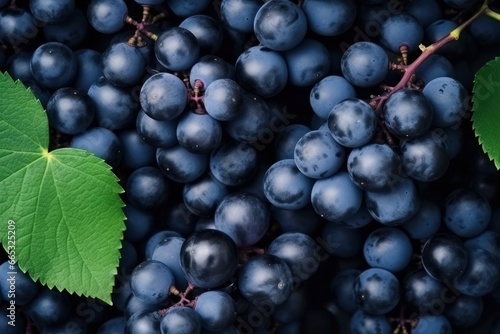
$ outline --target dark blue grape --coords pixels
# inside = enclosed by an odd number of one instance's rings
[[[239,284],[239,289],[242,295],[251,303],[259,307],[272,307],[281,304],[287,300],[292,293],[293,279],[291,271],[285,261],[273,255],[267,254],[255,255],[247,261],[240,270],[238,278]]]
[[[360,228],[367,225],[374,220],[366,207],[364,200],[359,209],[353,214],[349,216],[344,219],[334,221],[336,225],[349,228],[356,229]]]
[[[391,325],[385,316],[381,315],[376,315],[365,312],[360,309],[354,313],[350,321],[350,334],[388,334],[392,333]]]
[[[69,296],[65,293],[55,290],[57,289],[52,290],[45,287],[40,290],[40,291],[26,306],[26,311],[31,320],[38,326],[48,326],[60,323],[66,320],[69,316],[71,307],[70,308],[71,302]]]
[[[332,2],[328,2],[317,0],[305,0],[301,7],[305,14],[307,19],[309,29],[318,34],[324,36],[337,36],[342,34],[348,30],[351,27],[355,20],[357,12],[355,2],[351,0],[345,0]]]
[[[169,297],[170,289],[174,284],[174,278],[172,272],[166,265],[161,262],[152,260],[148,260],[139,264],[139,265],[135,267],[131,275],[131,288],[134,295],[142,300],[146,303],[153,304],[157,304],[165,301]]]
[[[418,321],[415,327],[412,328],[412,334],[440,333],[441,334],[452,334],[453,330],[451,325],[447,318],[443,315],[423,314],[418,317]]]
[[[242,91],[239,85],[234,80],[227,78],[222,79],[218,79],[214,81],[206,87],[203,98],[205,108],[207,113],[215,119],[221,121],[227,121],[235,117],[239,114],[239,106],[242,100]]]
[[[138,263],[138,256],[137,251],[133,245],[129,242],[125,240],[122,240],[122,247],[120,250],[120,258],[119,262],[118,271],[121,274],[130,274]]]
[[[282,91],[288,80],[288,71],[287,64],[283,56],[278,52],[270,49],[264,46],[254,46],[243,52],[238,58],[235,65],[235,71],[238,82],[244,89],[263,97],[270,97],[275,95]]]
[[[232,297],[227,293],[223,291],[208,291],[199,295],[194,309],[200,318],[202,327],[205,329],[212,331],[222,331],[231,326],[234,322],[236,318],[236,306]]]
[[[127,4],[122,0],[91,0],[87,8],[87,17],[91,26],[99,32],[106,34],[112,34],[118,32],[125,24],[125,18],[128,12]]]
[[[30,12],[21,8],[11,6],[0,11],[0,44],[9,45],[13,47],[20,47],[31,42],[37,35],[39,30],[38,30],[35,19]]]
[[[170,237],[181,237],[181,234],[175,231],[167,230],[163,230],[158,232],[157,232],[151,236],[148,239],[144,248],[145,259],[150,260],[153,253],[158,244],[163,240]]]
[[[265,197],[275,206],[282,209],[295,210],[305,207],[310,201],[311,192],[314,184],[314,180],[302,174],[296,166],[293,159],[284,159],[273,164],[267,171],[265,175],[263,184]]]
[[[185,28],[177,27],[171,27],[160,34],[155,42],[155,55],[160,64],[170,71],[180,71],[190,69],[198,59],[200,51],[200,47],[194,34]]]
[[[263,4],[258,0],[222,0],[220,9],[221,13],[221,19],[225,26],[235,31],[242,33],[248,33],[253,32],[253,25],[256,13]]]
[[[350,46],[345,52],[342,57],[341,64],[341,70],[344,77],[353,85],[361,87],[370,87],[379,84],[386,76],[388,72],[388,65],[389,61],[386,52],[379,46],[371,42],[357,42]]]
[[[222,139],[222,128],[220,122],[207,114],[200,114],[193,111],[183,113],[178,122],[176,132],[176,136],[179,144],[190,152],[197,153],[209,153],[219,147]]]
[[[352,258],[361,253],[363,246],[364,238],[359,229],[355,229],[337,225],[336,222],[329,222],[325,224],[321,234],[321,243],[328,253],[341,258]]]
[[[195,87],[197,83],[197,80],[201,81],[202,89],[206,88],[213,82],[220,79],[234,79],[234,66],[223,59],[217,56],[213,55],[205,55],[198,60],[192,67],[190,71],[189,80],[192,87]]]
[[[11,314],[9,310],[4,307],[0,308],[0,332],[7,334],[25,334],[26,328],[26,320],[24,316]],[[11,318],[15,318],[15,324],[13,327]]]
[[[145,210],[140,209],[130,204],[128,204],[122,209],[126,217],[125,223],[126,227],[124,234],[124,239],[132,242],[136,242],[144,240],[149,234],[154,224],[154,219],[153,215],[149,212]]]
[[[334,276],[331,282],[331,290],[332,298],[337,304],[341,309],[350,314],[355,313],[359,308],[359,307],[354,298],[353,289],[353,285],[358,276],[361,274],[361,270],[353,268],[344,269]]]
[[[430,44],[434,43],[441,39],[445,37],[452,31],[458,27],[458,23],[454,22],[453,20],[447,19],[440,19],[428,25],[425,31],[425,40]],[[467,44],[465,39],[459,39],[449,43],[438,50],[439,54],[452,56],[466,52]]]
[[[311,299],[309,296],[310,290],[306,287],[300,287],[294,290],[293,290],[290,296],[286,301],[281,304],[276,306],[272,314],[273,318],[279,321],[283,324],[285,323],[289,323],[302,318],[306,315],[308,310],[311,305]]]
[[[207,173],[207,175],[190,183],[186,183],[183,188],[183,201],[187,208],[193,213],[199,216],[209,216],[213,215],[218,205],[227,194],[228,192],[226,185],[217,180],[213,175]]]
[[[181,237],[171,236],[165,238],[158,243],[151,254],[151,260],[157,261],[161,262],[167,266],[173,275],[175,283],[176,288],[180,290],[184,290],[188,285],[186,278],[180,264],[180,251],[183,243],[185,239]]]
[[[469,248],[467,251],[467,265],[464,272],[454,282],[454,286],[463,294],[474,297],[481,297],[486,295],[494,290],[500,285],[500,263],[498,260],[498,256],[496,256],[486,250],[478,248]]]
[[[43,31],[46,40],[52,42],[59,42],[69,46],[70,47],[75,47],[84,41],[88,33],[88,22],[84,13],[79,8],[75,8],[70,16],[61,22],[53,23],[45,25]]]
[[[353,183],[347,172],[341,171],[327,178],[320,179],[315,182],[311,192],[311,202],[316,212],[323,218],[330,221],[334,221],[346,219],[358,211],[362,203],[363,197],[362,190]]]
[[[6,69],[10,76],[15,80],[19,80],[24,83],[30,80],[32,81],[36,81],[31,70],[31,65],[30,65],[33,52],[22,50],[16,53],[15,53],[9,57],[6,65]],[[1,10],[0,15],[1,17]]]
[[[442,11],[438,1],[434,0],[423,0],[419,1],[412,1],[405,5],[404,12],[409,14],[416,18],[424,29],[429,25],[434,22],[438,20],[442,17]]]
[[[217,149],[210,154],[210,171],[217,180],[226,185],[231,186],[241,185],[252,178],[257,170],[258,157],[257,152],[253,147],[248,144],[233,142],[225,142]]]
[[[310,204],[302,209],[292,210],[281,209],[274,206],[271,206],[272,219],[276,220],[279,225],[284,232],[300,232],[314,237],[324,222],[318,214],[314,210]]]
[[[413,248],[410,240],[402,230],[392,227],[381,227],[372,232],[367,238],[364,244],[364,258],[371,267],[376,267],[388,270],[394,273],[401,271],[409,264],[413,256]],[[393,256],[393,254],[398,254],[398,256]]]
[[[120,165],[122,167],[129,170],[134,170],[141,167],[150,166],[154,165],[155,159],[156,148],[143,140],[138,132],[134,129],[121,130],[117,135],[122,145],[122,157]]]
[[[450,127],[441,128],[442,132],[438,130],[433,130],[440,132],[443,139],[446,147],[446,151],[450,159],[456,158],[461,151],[463,147],[464,141],[464,135],[459,127],[452,126]]]
[[[335,140],[343,146],[354,148],[367,144],[374,136],[377,130],[377,118],[371,106],[362,100],[354,98],[349,98],[335,105],[328,115],[327,124],[329,130]]]
[[[88,94],[94,102],[96,109],[96,120],[99,126],[113,130],[122,129],[131,124],[135,120],[138,110],[139,105],[134,99],[130,91],[115,86],[104,77],[100,77],[88,90]]]
[[[8,262],[3,262],[0,266],[0,286],[1,296],[5,301],[14,300],[16,305],[23,306],[33,299],[39,290],[39,285],[26,273],[20,270],[17,264],[11,264]]]
[[[410,53],[417,51],[419,46],[422,42],[424,34],[424,31],[419,21],[410,14],[403,13],[399,13],[391,16],[381,24],[380,40],[383,45],[391,51],[395,53],[401,53],[403,46]]]
[[[87,94],[86,92],[71,88],[60,88],[52,95],[47,104],[47,116],[51,127],[63,133],[72,135],[80,133],[87,129],[93,120],[95,113],[95,107],[93,102]]]
[[[172,203],[170,207],[163,209],[159,217],[160,223],[166,230],[174,231],[178,233],[184,237],[188,237],[194,230],[196,222],[199,220],[199,216],[195,215],[189,211],[182,201]]]
[[[124,42],[118,42],[110,45],[102,55],[102,60],[103,74],[112,84],[119,86],[132,86],[140,82],[144,74],[146,62],[141,52],[135,47]]]
[[[326,121],[332,108],[345,99],[354,98],[357,96],[354,88],[347,80],[340,76],[331,75],[324,78],[320,81],[311,89],[310,96],[310,104],[315,114]]]
[[[75,4],[74,0],[30,0],[29,3],[31,12],[36,19],[44,23],[53,23],[62,21],[68,18],[73,12],[75,8]]]
[[[122,316],[117,316],[113,318],[111,318],[105,322],[98,328],[97,333],[98,334],[121,334],[125,332],[126,325],[127,323],[126,319]]]
[[[453,303],[447,307],[444,314],[449,321],[452,326],[460,328],[464,328],[469,327],[473,325],[478,322],[481,317],[483,313],[484,308],[484,304],[482,298],[477,297],[473,297],[465,295],[459,295]]]
[[[156,312],[152,312],[151,310],[145,310],[134,313],[127,321],[125,332],[125,334],[160,334],[160,322],[162,319],[160,315]]]
[[[92,49],[81,49],[74,52],[75,57],[77,61],[78,67],[77,75],[74,81],[74,87],[82,90],[87,92],[94,82],[98,80],[102,75],[103,77],[101,62],[101,53]]]
[[[422,251],[422,263],[424,268],[429,275],[435,279],[445,282],[452,282],[464,272],[467,266],[468,260],[467,252],[463,242],[457,237],[451,234],[440,233],[433,236],[424,244]]]
[[[164,316],[161,321],[160,326],[161,333],[166,334],[185,334],[200,333],[202,327],[200,318],[196,312],[191,307],[183,306],[170,307]]]
[[[437,54],[432,54],[426,59],[425,59],[415,72],[415,76],[425,84],[430,82],[435,79],[442,77],[455,77],[455,71],[452,64],[448,59],[441,55]]]
[[[497,30],[500,28],[499,24],[497,20],[491,17],[487,16],[482,16],[477,18],[474,22],[472,22],[468,30],[476,43],[482,46],[488,46],[497,45],[500,43],[500,39],[497,34],[491,32]]]
[[[399,156],[390,146],[383,144],[372,143],[353,149],[348,156],[347,161],[347,170],[353,182],[362,189],[367,190],[379,190],[390,186],[396,182],[400,178],[401,170],[401,161]]]
[[[284,127],[278,134],[276,139],[274,143],[274,155],[276,161],[286,159],[294,159],[294,150],[297,143],[305,134],[311,131],[310,128],[302,124],[291,124]]]
[[[469,107],[469,99],[467,91],[462,84],[453,78],[445,77],[439,77],[427,83],[422,92],[431,104],[434,111],[432,125],[438,127],[446,127],[456,125],[466,113]]]
[[[205,0],[193,1],[187,2],[183,0],[170,0],[165,2],[169,9],[178,17],[184,18],[199,14],[205,10],[210,4],[210,0]]]
[[[500,259],[500,234],[492,230],[486,230],[477,236],[473,238],[466,240],[464,244],[467,249],[480,248],[486,250],[499,259]]]
[[[204,15],[194,15],[189,17],[188,17],[179,24],[179,27],[187,29],[194,34],[200,47],[200,55],[212,54],[216,54],[220,49],[223,39],[223,31],[220,23],[210,16]]]
[[[207,229],[196,231],[184,241],[180,252],[181,266],[188,281],[194,285],[201,288],[209,289],[217,287],[225,283],[233,276],[237,269],[238,263],[237,247],[233,240],[230,236],[218,230]]]
[[[472,191],[464,189],[457,189],[447,196],[444,211],[444,223],[453,233],[460,237],[475,237],[485,230],[491,217],[491,209],[490,205],[486,199],[480,195]]]
[[[33,54],[31,61],[31,70],[36,80],[41,84],[50,89],[56,89],[71,85],[76,76],[78,67],[77,62],[72,50],[67,46],[61,43],[55,42],[47,42],[38,47]]]
[[[261,6],[255,16],[254,23],[254,31],[257,38],[263,46],[269,47],[271,50],[282,51],[288,50],[299,44],[304,37],[307,31],[307,20],[303,11],[295,3],[285,0],[272,0]]]
[[[297,143],[294,150],[294,160],[297,167],[303,174],[311,178],[318,179],[326,178],[335,174],[343,165],[345,158],[345,152],[343,147],[333,138],[328,131],[314,130],[305,134]]]
[[[270,213],[265,203],[261,199],[254,195],[247,193],[235,192],[225,196],[217,207],[214,218],[216,229],[225,233],[231,237],[238,247],[246,247],[251,246],[258,242],[266,233],[269,225]]]
[[[152,118],[164,121],[173,119],[180,115],[186,106],[187,102],[187,91],[185,86],[181,79],[170,73],[158,73],[153,75],[145,81],[141,89],[140,96],[140,104],[146,114]]]
[[[156,158],[158,166],[163,173],[170,179],[179,183],[185,183],[194,181],[199,177],[204,174],[208,166],[208,156],[205,154],[197,154],[190,152],[179,145],[177,145],[167,148],[158,148],[156,154]]]
[[[457,291],[453,287],[449,288],[439,281],[428,275],[425,270],[418,270],[406,277],[403,285],[405,301],[414,307],[418,309],[421,314],[432,313],[432,314],[441,313],[447,304],[451,303],[456,298],[455,293]]]
[[[401,177],[389,187],[383,190],[371,191],[365,191],[365,199],[367,208],[375,220],[385,225],[398,225],[403,223],[415,215],[419,209],[420,203],[420,199],[413,179]]]
[[[419,208],[416,214],[411,218],[408,221],[404,222],[403,227],[411,238],[420,240],[427,239],[436,234],[440,228],[441,224],[441,210],[437,204],[427,199],[423,199]]]
[[[40,334],[77,334],[86,333],[88,330],[88,326],[87,322],[80,317],[76,316],[70,316],[66,321],[56,325],[46,326],[41,329]]]
[[[284,52],[284,56],[288,70],[288,82],[292,85],[302,87],[315,85],[329,73],[330,67],[330,59],[329,52],[323,44],[313,39],[305,39],[298,44],[298,45],[291,49]]]
[[[460,9],[468,8],[473,6],[473,5],[479,1],[475,0],[444,0],[444,3],[448,5],[449,6]]]
[[[144,110],[140,110],[137,116],[136,123],[137,132],[144,141],[149,144],[156,147],[171,147],[178,143],[176,135],[177,127],[177,119],[163,121],[152,118],[145,113]]]
[[[128,178],[126,186],[126,193],[130,202],[140,208],[147,209],[158,207],[165,203],[169,196],[170,192],[170,187],[168,182],[158,168],[151,166],[147,166],[136,169]]]
[[[414,138],[419,136],[428,131],[431,125],[433,117],[433,110],[431,105],[422,92],[413,89],[405,88],[396,92],[389,97],[384,105],[384,122],[390,132],[401,138]]]
[[[356,301],[362,310],[369,313],[377,315],[382,315],[387,313],[394,309],[399,302],[400,298],[399,283],[398,279],[390,272],[386,270],[378,268],[371,268],[362,272],[354,282],[353,288]]]
[[[105,162],[113,167],[117,167],[121,160],[122,154],[122,148],[120,140],[115,134],[115,133],[108,129],[99,127],[92,127],[82,133],[75,135],[70,142],[70,147],[87,150],[105,161]]]

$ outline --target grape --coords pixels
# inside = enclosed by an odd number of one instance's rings
[[[195,35],[185,28],[177,27],[173,27],[166,30],[160,34],[155,42],[155,55],[160,64],[170,71],[178,71],[187,70],[193,66],[198,59],[200,50],[200,47],[196,38]]]
[[[258,0],[222,0],[220,9],[222,22],[228,27],[233,30],[242,33],[248,33],[253,32],[253,25],[256,13],[260,9],[262,2]]]
[[[291,49],[284,52],[284,56],[288,70],[288,82],[292,85],[301,87],[314,85],[328,74],[330,67],[330,59],[328,51],[322,43],[312,39],[303,39],[298,45]]]
[[[179,27],[187,29],[195,36],[200,47],[200,54],[205,55],[209,54],[212,55],[217,53],[221,46],[223,39],[223,31],[220,23],[210,16],[204,15],[195,15],[188,17],[179,24]]]
[[[99,126],[113,130],[122,129],[129,125],[135,120],[138,110],[138,104],[134,99],[128,90],[115,86],[104,77],[100,77],[88,90],[88,94],[95,104],[96,110],[95,118]]]
[[[166,265],[173,275],[175,283],[175,286],[179,289],[183,290],[187,287],[188,283],[181,268],[180,263],[180,258],[179,256],[182,245],[185,239],[181,237],[171,236],[165,238],[157,244],[153,251],[151,255],[151,260],[158,261]]]
[[[363,252],[366,261],[370,266],[388,270],[394,273],[402,271],[411,261],[413,254],[413,248],[409,238],[399,229],[392,227],[381,227],[372,232],[365,240]],[[398,257],[390,256],[393,254],[398,254]]]
[[[278,257],[285,261],[292,273],[294,282],[300,282],[309,279],[317,270],[319,266],[319,261],[317,253],[318,249],[318,245],[313,238],[305,234],[296,232],[294,233],[284,233],[275,238],[269,245],[267,249],[267,253]]]
[[[434,22],[427,26],[424,33],[425,37],[423,38],[430,44],[434,43],[448,35],[452,31],[458,27],[457,23],[451,20],[447,19],[441,19]],[[463,39],[459,39],[451,42],[443,47],[439,49],[438,53],[443,55],[447,55],[451,56],[453,55],[462,54],[466,52],[467,45]]]
[[[353,85],[360,87],[368,87],[377,85],[385,78],[388,72],[388,65],[389,61],[386,52],[379,46],[371,42],[357,42],[350,46],[343,55],[341,61],[341,70],[344,77],[348,81]]]
[[[483,312],[484,306],[483,300],[481,298],[464,295],[459,295],[453,303],[446,308],[444,314],[450,322],[452,326],[461,328],[464,327],[469,327],[477,323],[481,316]]]
[[[274,318],[282,323],[289,323],[301,318],[305,316],[310,306],[309,289],[305,287],[300,287],[297,289],[293,290],[290,296],[286,301],[281,304],[276,306],[272,315]]]
[[[156,311],[161,308],[161,304],[151,304],[147,303],[141,299],[132,294],[127,299],[125,308],[123,312],[126,320],[128,321],[134,314],[144,312],[149,312]]]
[[[465,241],[465,247],[469,249],[476,248],[484,249],[500,260],[500,236],[497,232],[490,230],[486,230],[477,236],[469,239]]]
[[[156,154],[156,158],[158,166],[165,175],[169,179],[179,183],[183,183],[192,182],[202,175],[203,175],[207,168],[208,164],[208,156],[205,154],[197,154],[190,152],[179,145],[166,148],[158,148]]]
[[[478,1],[476,0],[443,0],[445,4],[452,7],[462,9],[471,7]]]
[[[198,315],[192,308],[184,306],[178,306],[176,307],[171,307],[164,316],[161,321],[160,325],[160,329],[162,334],[181,334],[200,333],[201,329],[201,323],[200,319]]]
[[[160,206],[165,203],[169,196],[169,183],[157,167],[147,166],[136,169],[133,173],[131,173],[127,181],[126,188],[127,197],[131,203],[143,209],[148,209]]]
[[[61,43],[55,42],[47,42],[38,47],[33,54],[31,61],[31,70],[36,80],[47,88],[52,89],[62,88],[71,84],[75,78],[77,73],[77,64],[76,59],[71,49],[67,46]]]
[[[44,23],[53,23],[62,21],[66,19],[71,15],[75,8],[75,4],[74,0],[30,0],[29,3],[31,12],[36,19]]]
[[[218,148],[211,153],[210,158],[210,171],[217,180],[226,185],[231,186],[238,186],[250,180],[254,176],[257,169],[258,156],[256,150],[251,146],[247,144],[234,142],[225,142]]]
[[[146,260],[150,260],[153,253],[158,244],[165,239],[171,237],[181,237],[181,235],[177,232],[169,230],[163,230],[156,233],[149,237],[144,248],[145,258]]]
[[[177,125],[177,120],[157,120],[147,115],[144,110],[140,110],[136,119],[136,128],[138,133],[144,142],[156,147],[171,147],[178,143],[176,135]]]
[[[221,121],[226,121],[236,117],[239,113],[238,108],[242,100],[242,91],[239,85],[231,79],[225,78],[221,79],[217,79],[207,86],[204,93],[204,105],[207,113],[215,119]]]
[[[415,184],[410,178],[401,177],[394,183],[390,187],[383,190],[373,191],[365,191],[365,199],[368,210],[376,220],[385,225],[397,225],[405,222],[416,214],[420,205],[420,201]]]
[[[270,166],[265,175],[263,185],[264,189],[264,193],[268,201],[275,206],[282,209],[295,210],[305,207],[310,201],[311,192],[315,181],[301,173],[296,166],[293,159],[285,159],[277,162]]]
[[[264,307],[262,306],[272,307],[274,304],[279,305],[286,301],[292,293],[293,280],[291,271],[285,261],[271,254],[263,254],[254,256],[247,261],[239,271],[238,279],[239,283],[239,289],[241,293],[248,301],[257,306]]]
[[[446,147],[446,151],[450,159],[457,157],[461,150],[463,146],[464,136],[460,129],[456,127],[452,126],[450,127],[441,128],[443,132],[442,136]]]
[[[455,70],[452,63],[446,58],[438,54],[432,54],[426,59],[425,59],[415,72],[416,77],[420,80],[425,84],[430,82],[435,79],[443,77],[455,77]]]
[[[70,143],[70,147],[87,150],[103,160],[108,164],[114,167],[118,166],[120,162],[122,154],[122,148],[121,143],[117,136],[109,129],[98,127],[92,127],[73,137]]]
[[[119,262],[118,271],[121,274],[130,274],[138,263],[138,256],[137,251],[133,245],[129,242],[125,240],[122,240],[122,247],[120,250],[120,258]]]
[[[129,12],[126,3],[122,0],[91,0],[87,8],[87,14],[88,20],[91,26],[98,31],[105,34],[112,34],[118,32],[125,24],[125,18]]]
[[[77,75],[74,82],[74,87],[87,92],[94,82],[99,79],[103,75],[101,63],[101,53],[92,49],[81,49],[74,52],[75,57],[78,65]]]
[[[409,14],[416,18],[424,29],[429,25],[434,22],[438,20],[442,17],[442,11],[439,4],[437,0],[422,0],[418,1],[410,1],[405,5],[404,12]]]
[[[30,65],[33,52],[27,51],[19,51],[9,57],[6,66],[7,71],[14,80],[19,80],[23,82],[23,83],[29,80],[35,80]]]
[[[352,148],[362,146],[368,143],[375,135],[377,128],[377,120],[376,115],[370,105],[362,100],[354,98],[350,98],[342,101],[335,105],[328,115],[327,124],[329,130],[334,139],[343,146]]]
[[[399,285],[398,279],[390,272],[386,270],[378,268],[371,268],[362,272],[357,278],[354,283],[353,288],[356,301],[362,310],[369,313],[377,315],[385,314],[392,310],[398,303],[400,298]]]
[[[255,16],[254,23],[254,31],[257,38],[262,45],[276,51],[283,51],[291,49],[300,43],[304,37],[307,31],[307,20],[303,11],[295,4],[287,0],[271,0],[262,5]]]
[[[194,231],[195,225],[199,217],[191,213],[187,208],[182,201],[172,203],[169,208],[164,209],[160,214],[160,223],[163,228],[167,230],[173,231],[179,233],[182,237],[187,237]]]
[[[466,295],[474,297],[481,297],[493,291],[500,283],[500,263],[497,256],[494,255],[486,250],[478,248],[469,248],[467,251],[467,266],[462,274],[454,281],[454,285],[458,291]]]
[[[40,327],[54,325],[63,322],[68,318],[70,311],[70,299],[68,295],[59,291],[50,289],[46,287],[42,287],[39,292],[26,306],[26,312],[36,325]]]
[[[355,281],[357,277],[361,274],[361,270],[353,268],[348,268],[342,270],[332,278],[330,286],[332,298],[342,310],[350,314],[354,314],[359,308],[354,298],[352,288]]]
[[[467,252],[463,243],[459,238],[451,234],[446,234],[442,233],[433,235],[424,245],[422,252],[422,263],[426,272],[435,279],[445,282],[452,282],[464,272],[466,268],[468,260]]]
[[[294,160],[297,167],[303,174],[311,178],[318,179],[326,178],[332,176],[341,168],[345,158],[345,150],[327,131],[315,130],[307,133],[297,142],[294,151]]]
[[[46,40],[52,42],[59,42],[71,47],[75,47],[85,40],[88,33],[88,23],[85,15],[79,8],[75,8],[70,16],[61,22],[53,23],[45,25],[43,31]]]
[[[362,190],[355,185],[350,178],[347,172],[341,171],[329,177],[317,180],[314,184],[311,193],[311,202],[316,212],[323,218],[330,221],[336,221],[346,219],[358,211],[362,203],[363,195]]]
[[[38,29],[35,20],[29,11],[27,11],[21,8],[10,7],[0,10],[0,44],[9,45],[15,47],[19,47],[28,43],[36,37],[38,33]]]
[[[452,78],[446,77],[439,77],[427,83],[422,92],[431,104],[434,110],[433,115],[432,125],[438,127],[446,127],[456,125],[466,113],[469,107],[469,99],[467,91],[460,82]]]
[[[86,92],[71,88],[60,88],[51,96],[47,104],[47,116],[51,127],[63,133],[72,135],[80,133],[87,129],[93,120],[95,113],[95,105]]]
[[[165,2],[169,9],[177,16],[183,18],[192,16],[200,13],[204,11],[210,4],[210,0],[200,0],[193,2],[189,1],[189,2],[182,0],[169,0]]]
[[[363,201],[358,211],[342,220],[336,220],[335,223],[336,225],[344,227],[356,229],[367,225],[374,220],[366,207]]]
[[[347,170],[353,182],[362,189],[367,190],[378,190],[389,187],[399,179],[401,167],[401,161],[399,156],[392,148],[385,144],[372,143],[353,149],[348,156],[347,161]]]
[[[418,181],[427,182],[435,181],[442,177],[448,169],[449,159],[444,142],[439,136],[435,136],[435,134],[429,131],[418,138],[407,139],[403,140],[400,145],[401,153],[401,158],[403,170],[407,175]]]
[[[445,205],[444,216],[444,223],[453,233],[460,237],[474,237],[480,234],[487,226],[491,216],[491,207],[485,198],[472,191],[464,189],[457,189],[447,196]]]
[[[328,222],[324,227],[321,235],[324,246],[329,253],[341,258],[352,258],[361,253],[363,245],[363,238],[359,230],[337,225],[336,222]]]
[[[189,81],[192,87],[196,87],[196,80],[200,80],[202,84],[202,89],[204,89],[210,85],[213,82],[220,79],[234,79],[234,68],[232,64],[230,64],[221,58],[217,56],[211,55],[205,55],[198,60],[191,68],[189,76]]]
[[[151,118],[162,121],[171,120],[180,115],[186,106],[187,102],[187,91],[182,80],[170,73],[158,73],[153,75],[144,82],[140,92],[140,104],[146,114]]]
[[[39,291],[39,285],[34,282],[29,275],[20,270],[17,264],[12,265],[7,261],[0,264],[0,286],[1,296],[5,301],[12,300],[12,286],[15,286],[15,304],[21,306],[26,304],[32,300]]]
[[[160,334],[160,324],[161,318],[157,312],[152,312],[147,310],[134,313],[127,321],[125,332],[125,334]]]
[[[431,237],[437,233],[440,228],[441,224],[441,211],[438,205],[431,201],[427,199],[422,199],[421,204],[416,214],[411,218],[403,224],[403,227],[411,238],[416,239],[427,239]]]
[[[353,334],[363,334],[367,333],[388,334],[392,333],[391,326],[388,321],[387,318],[381,315],[376,315],[365,312],[360,309],[354,313],[350,321],[350,332]]]
[[[300,124],[290,124],[285,127],[278,135],[275,141],[275,149],[274,149],[276,161],[286,159],[293,159],[295,147],[298,141],[307,133],[311,131],[310,127]]]
[[[337,36],[342,34],[348,30],[354,22],[356,17],[356,7],[354,1],[350,0],[345,0],[333,2],[327,2],[315,0],[305,0],[302,4],[302,8],[307,19],[309,29],[318,34],[324,36]]]
[[[170,289],[174,284],[174,278],[172,273],[168,267],[160,261],[148,260],[135,267],[131,276],[131,288],[134,295],[147,303],[151,304],[160,303],[166,300],[168,297]]]
[[[155,161],[156,148],[144,141],[136,130],[132,128],[132,129],[121,130],[118,134],[118,137],[122,145],[122,157],[120,165],[124,169],[134,170],[138,168],[153,165]]]
[[[281,92],[287,83],[288,75],[287,63],[281,54],[266,47],[262,46],[254,46],[242,53],[238,58],[235,65],[236,77],[240,85],[247,90],[263,97],[271,97]]]
[[[414,138],[422,135],[430,129],[433,117],[433,111],[432,106],[423,93],[412,89],[406,88],[398,91],[390,96],[384,106],[384,122],[388,129],[395,135],[401,138]]]
[[[419,270],[410,274],[404,281],[404,298],[406,302],[418,309],[421,314],[431,313],[435,314],[443,311],[444,303],[449,303],[454,300],[455,297],[454,292],[456,291],[452,286],[451,291],[441,282],[428,275],[425,270]]]
[[[271,211],[272,219],[276,220],[279,225],[284,232],[300,232],[311,236],[315,236],[320,227],[323,223],[323,221],[319,215],[318,216],[310,204],[302,209],[292,210],[281,209],[271,205]]]
[[[235,243],[237,247],[246,247],[251,246],[258,242],[264,235],[267,231],[269,224],[270,213],[265,203],[260,199],[254,195],[248,193],[236,192],[225,196],[216,208],[214,219],[216,229],[225,233],[231,237]]]
[[[126,319],[122,316],[117,316],[108,320],[99,327],[97,331],[97,334],[120,334],[125,332],[126,325],[127,323]]]
[[[412,334],[423,334],[431,332],[433,333],[448,334],[452,334],[453,332],[451,325],[447,318],[445,316],[441,315],[424,314],[419,316],[417,324],[412,330]]]
[[[500,39],[497,35],[491,32],[499,29],[499,25],[497,20],[487,16],[481,16],[476,21],[472,22],[469,28],[470,33],[474,39],[476,43],[482,46],[486,46],[497,45],[500,43]]]
[[[356,93],[354,88],[347,80],[340,76],[331,75],[333,76],[328,76],[319,81],[311,90],[310,95],[310,104],[315,114],[321,118],[326,120],[333,107],[340,103],[343,100],[356,97]]]
[[[402,51],[401,47],[406,47],[410,53],[418,50],[418,46],[422,43],[424,32],[422,27],[418,20],[409,14],[404,13],[400,13],[390,17],[381,25],[380,40],[383,45],[391,51],[395,53],[399,53]]]
[[[211,174],[207,174],[207,175],[190,183],[184,184],[183,193],[183,201],[187,208],[193,213],[200,216],[211,216],[215,211],[218,205],[227,194],[228,192],[226,185],[220,182]]]
[[[208,229],[194,232],[185,240],[181,248],[180,255],[181,266],[188,281],[198,287],[208,289],[217,287],[228,281],[236,271],[238,263],[237,250],[236,245],[231,237],[221,231]]]
[[[230,295],[223,291],[208,291],[199,295],[194,309],[199,317],[203,328],[212,331],[219,331],[219,332],[228,328],[232,325],[236,317],[236,306],[234,301]]]
[[[219,122],[207,114],[200,114],[192,111],[185,113],[181,116],[177,125],[176,136],[179,144],[192,153],[209,153],[215,149],[220,145],[222,138],[222,128]]]
[[[136,84],[141,80],[145,70],[145,61],[140,51],[135,47],[123,42],[119,42],[109,46],[102,55],[103,74],[112,84],[119,86],[132,86]]]

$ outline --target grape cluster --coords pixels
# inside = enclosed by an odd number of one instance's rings
[[[88,3],[71,0],[0,1],[0,68],[29,87],[47,110],[53,148],[70,147],[88,150],[112,166],[124,189],[126,227],[111,305],[41,286],[18,270],[16,305],[21,308],[15,328],[8,324],[8,263],[0,264],[0,333],[188,334],[193,333],[496,333],[500,332],[500,219],[498,172],[483,152],[469,127],[470,97],[473,74],[482,64],[498,55],[500,23],[487,15],[476,18],[457,40],[442,42],[481,6],[481,0],[417,0],[395,1],[363,0],[219,0],[92,0]]]

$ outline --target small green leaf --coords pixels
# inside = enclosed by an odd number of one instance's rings
[[[124,190],[117,184],[118,179],[103,160],[83,150],[64,148],[48,152],[49,132],[47,117],[39,101],[18,81],[14,83],[9,76],[0,74],[0,189],[1,193],[0,208],[0,239],[5,249],[8,249],[8,220],[15,221],[15,254],[19,267],[34,279],[49,287],[95,298],[111,303],[111,293],[120,256],[121,241],[125,227],[124,222],[123,203],[119,195]]]
[[[475,75],[472,100],[473,104],[472,108],[473,112],[472,116],[473,128],[478,139],[484,150],[488,155],[490,159],[494,161],[496,168],[500,170],[500,58],[496,58],[484,65]]]

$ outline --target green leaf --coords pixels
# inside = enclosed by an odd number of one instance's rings
[[[49,136],[48,120],[41,104],[19,81],[15,82],[6,74],[0,74],[0,189],[1,193],[0,208],[0,239],[5,249],[10,251],[8,239],[9,220],[15,221],[15,254],[19,267],[34,279],[49,287],[95,298],[111,303],[111,293],[120,256],[121,241],[125,227],[124,222],[123,203],[118,193],[123,192],[110,168],[103,160],[83,150],[64,148],[48,152]]]
[[[474,81],[472,103],[473,101],[473,112],[472,116],[473,128],[478,139],[484,150],[488,155],[490,159],[494,161],[496,168],[500,170],[500,57],[486,63],[476,74]]]

